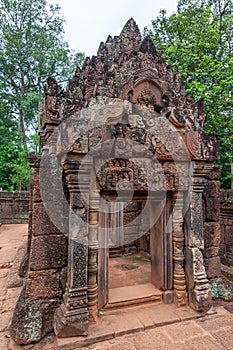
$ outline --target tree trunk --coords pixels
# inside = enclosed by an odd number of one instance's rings
[[[22,138],[20,139],[20,143],[23,144],[27,143],[26,142],[25,126],[24,119],[24,115],[22,110],[20,108],[19,113],[19,121],[18,128],[20,135],[21,133]]]

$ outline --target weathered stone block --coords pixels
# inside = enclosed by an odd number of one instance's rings
[[[50,235],[48,236],[41,236],[33,237],[31,246],[30,263],[29,267],[31,271],[32,270],[57,269],[66,266],[67,262],[68,246],[67,237],[60,235]]]
[[[229,217],[227,222],[228,225],[233,227],[233,218]],[[233,208],[231,212],[230,214],[229,212],[229,216],[231,215],[232,216],[233,215],[232,211],[233,211]]]
[[[212,170],[208,173],[207,178],[211,180],[219,180],[219,179],[221,175],[221,171],[219,167],[214,166]]]
[[[61,288],[62,289],[62,293],[66,292],[65,291],[67,279],[67,267],[66,267],[61,270],[59,275]]]
[[[233,245],[233,226],[225,226],[225,236],[224,234],[225,239],[225,243],[230,246]]]
[[[40,169],[39,168],[35,168],[34,170],[33,187],[32,194],[33,202],[40,202],[42,201],[41,196],[40,190],[39,177],[39,173]]]
[[[204,250],[204,257],[207,258],[215,257],[219,255],[219,247],[211,247]]]
[[[29,200],[29,193],[27,192],[14,192],[0,191],[0,205],[1,209],[0,214],[1,215],[0,219],[0,223],[4,224],[21,223],[26,223],[28,222]]]
[[[164,291],[163,294],[163,300],[165,304],[169,304],[173,303],[173,291],[167,290],[168,291]]]
[[[205,263],[207,275],[208,278],[214,278],[220,275],[221,271],[221,265],[220,258],[218,255],[217,257],[209,258],[210,259],[205,259]]]
[[[220,182],[218,181],[214,181],[208,181],[205,188],[204,193],[203,192],[204,197],[210,197],[219,198],[220,194]]]
[[[40,300],[32,301],[25,298],[25,287],[22,291],[17,303],[14,313],[10,329],[10,334],[12,339],[18,344],[28,344],[39,341],[42,338],[49,332],[53,330],[53,319],[55,310],[58,306],[58,301],[53,299],[54,300]]]
[[[208,197],[205,201],[205,217],[206,221],[215,221],[215,222],[219,221],[220,211],[220,204],[218,198],[214,198]]]
[[[187,282],[188,290],[192,290],[195,286],[195,280],[197,275],[205,275],[205,271],[204,262],[202,254],[202,250],[201,250],[197,248],[192,248],[186,247],[185,250],[185,263],[186,261],[185,267]]]
[[[231,245],[232,246],[228,246],[227,251],[233,254],[233,246]]]
[[[44,203],[34,203],[33,206],[32,225],[32,229],[33,235],[47,235],[53,233],[60,233],[58,228],[52,223],[47,213],[43,204]]]
[[[55,313],[54,320],[54,329],[55,333],[58,338],[64,338],[73,336],[86,335],[87,335],[88,325],[88,314],[87,312],[74,315],[64,315],[62,309],[58,308]]]
[[[198,312],[207,312],[210,308],[212,305],[212,298],[211,291],[209,290],[205,291],[193,290],[189,292],[189,298],[190,306],[195,310]]]
[[[215,247],[219,247],[220,243],[220,224],[217,222],[207,222],[205,223],[204,224],[204,229],[205,245],[205,249],[215,246]]]
[[[47,270],[43,271],[29,272],[27,283],[26,286],[26,297],[30,299],[28,300],[46,299],[59,298],[61,295],[62,290],[61,292],[59,277],[59,272],[56,271],[58,270]]]
[[[227,246],[224,244],[220,244],[220,250],[221,254],[224,254],[226,251]]]

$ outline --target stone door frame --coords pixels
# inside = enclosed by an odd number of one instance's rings
[[[170,290],[172,295],[173,283],[173,269],[172,238],[172,226],[170,214],[172,209],[171,206],[171,201],[172,193],[170,192],[166,194],[164,206],[160,214],[157,219],[157,222],[150,226],[150,234],[151,272],[151,283],[157,288],[163,291]],[[102,248],[104,247],[102,245],[107,243],[108,239],[109,229],[108,217],[109,213],[102,213],[99,217],[99,223],[103,222],[108,227],[103,230],[99,226],[99,235],[101,242],[99,242],[100,246],[98,250],[98,270],[97,274],[98,286],[98,309],[102,309],[108,302],[108,296],[109,288],[108,284],[109,262],[109,247]],[[151,196],[150,201],[149,213],[153,215],[153,205],[157,202],[161,202],[161,193],[159,197],[157,192],[157,198]],[[131,201],[147,201],[146,194],[141,194],[137,196]],[[160,232],[159,222],[163,226]],[[154,196],[156,196],[155,192]]]

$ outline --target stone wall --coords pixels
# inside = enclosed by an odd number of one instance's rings
[[[67,236],[61,233],[52,221],[46,211],[44,203],[42,200],[39,182],[40,164],[39,160],[35,156],[34,163],[32,158],[30,162],[32,172],[30,188],[31,194],[29,217],[28,247],[27,253],[22,262],[20,268],[20,276],[26,276],[22,291],[17,303],[14,316],[12,322],[12,334],[18,344],[26,344],[40,339],[48,332],[53,330],[53,318],[55,310],[59,305],[64,291],[66,280],[67,252],[68,254],[67,240]],[[47,187],[48,199],[50,199],[49,188],[53,194],[51,182],[50,184],[49,178],[46,182]],[[64,213],[59,215],[66,221],[67,214]],[[43,176],[47,171],[42,169]]]
[[[221,262],[226,265],[233,266],[233,190],[221,190],[220,199],[220,219],[221,231],[220,252]]]
[[[203,195],[204,207],[204,240],[205,242],[204,257],[207,275],[210,280],[220,275],[221,269],[221,265],[219,253],[220,237],[220,205],[219,201],[220,189],[220,184],[219,180],[220,176],[220,168],[214,167],[207,176],[207,183]]]
[[[26,223],[28,222],[29,202],[29,192],[12,192],[0,191],[0,223],[3,224],[7,224]]]

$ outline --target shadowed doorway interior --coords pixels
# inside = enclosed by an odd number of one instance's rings
[[[170,201],[168,198],[163,198],[157,194],[153,198],[149,199],[145,196],[134,198],[130,201],[116,200],[112,196],[107,196],[108,206],[108,210],[102,217],[102,224],[106,229],[100,233],[102,242],[104,237],[104,241],[108,245],[99,249],[99,309],[116,307],[141,303],[141,302],[162,301],[162,291],[171,287],[171,283],[168,287],[168,269],[170,275],[172,271],[171,252],[172,243],[171,230],[169,223]]]

